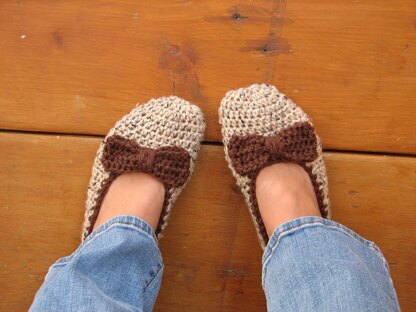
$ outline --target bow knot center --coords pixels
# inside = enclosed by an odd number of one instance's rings
[[[270,156],[273,156],[273,158],[276,158],[283,155],[282,154],[285,146],[284,143],[283,145],[280,136],[274,136],[270,137],[264,137],[264,144],[265,148],[268,152]]]

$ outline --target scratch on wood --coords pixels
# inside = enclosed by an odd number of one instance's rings
[[[175,79],[175,75],[176,74],[172,73],[172,90],[173,94],[176,94],[176,86]]]
[[[241,280],[245,278],[246,274],[247,273],[243,270],[242,270],[235,268],[226,268],[222,269],[218,269],[216,270],[219,275],[224,278],[230,278],[237,279]]]
[[[290,45],[286,40],[281,37],[284,23],[285,19],[284,18],[286,10],[286,0],[278,0],[274,9],[271,17],[270,28],[268,36],[266,42],[266,44],[262,46],[263,50],[262,53],[268,56],[273,56],[280,53],[291,53],[292,49]],[[267,63],[266,70],[264,74],[264,81],[272,83],[275,77],[276,63],[275,57],[269,57]]]
[[[293,52],[292,48],[289,43],[286,39],[280,37],[276,37],[269,34],[266,43],[262,40],[251,40],[246,47],[239,50],[242,51],[257,51],[267,56],[272,56],[280,54],[289,54]]]
[[[57,31],[56,31],[52,33],[54,40],[59,47],[61,47],[63,44],[63,36],[61,32]]]
[[[292,52],[292,49],[290,45],[286,39],[282,38],[272,38],[270,34],[269,37],[267,44],[261,47],[260,48],[260,49],[263,53],[267,55],[282,54],[288,54]]]
[[[231,187],[232,192],[238,195],[241,195],[242,193],[240,188],[234,183],[233,183]]]
[[[235,13],[231,16],[236,22],[240,22],[246,20],[244,19],[248,19],[248,16],[243,16],[239,13]]]
[[[175,268],[175,273],[176,271],[175,277],[177,281],[179,281],[183,282],[187,284],[190,284],[193,280],[198,271],[199,270],[195,267],[179,261],[174,261],[174,262],[170,264]]]
[[[229,10],[230,11],[232,20],[233,20],[238,23],[241,22],[242,22],[248,19],[248,16],[243,16],[240,12],[239,8],[236,5]]]
[[[241,12],[250,12],[251,14],[255,14],[262,9],[258,6],[252,5],[245,5],[241,4],[238,6],[233,6],[226,10],[225,14],[218,15],[214,16],[204,15],[203,19],[208,22],[231,23],[242,23],[247,21],[252,18],[256,19],[256,17],[248,16],[248,14],[244,14]]]
[[[168,44],[165,48],[160,58],[160,66],[164,69],[168,69],[174,72],[179,74],[183,74],[183,73],[191,70],[196,62],[197,58],[193,50],[188,48],[183,48],[179,45],[174,45]]]
[[[160,67],[165,70],[169,70],[172,74],[171,76],[172,82],[172,90],[173,94],[178,94],[189,93],[195,99],[202,99],[202,96],[200,92],[200,83],[195,68],[198,59],[195,51],[188,45],[184,45],[166,44],[164,47],[159,60]]]
[[[238,227],[238,222],[234,222],[230,224],[229,233],[229,237],[226,242],[229,242],[227,250],[229,251],[225,260],[224,258],[224,267],[229,268],[233,266],[230,264],[232,256],[234,252],[235,245],[235,241],[237,237]],[[227,286],[229,279],[225,278],[223,279],[222,288],[223,290],[221,296],[221,307],[223,307],[227,291]],[[234,212],[235,220],[238,220],[240,217],[240,213],[242,209],[240,209],[240,206],[236,205],[232,208],[234,208]],[[225,276],[227,275],[227,271],[228,269],[227,268],[224,272]],[[219,274],[222,270],[217,271]],[[230,274],[229,271],[228,274]]]

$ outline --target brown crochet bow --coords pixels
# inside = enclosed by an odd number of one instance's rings
[[[151,174],[158,178],[165,184],[172,187],[178,187],[183,185],[188,179],[190,172],[190,154],[183,148],[175,146],[158,148],[156,149],[143,147],[134,141],[117,135],[114,135],[106,139],[103,153],[102,162],[105,169],[111,173],[120,174],[128,172],[143,172]]]
[[[237,136],[233,135],[228,144],[228,153],[234,168],[239,175],[244,176],[254,173],[271,163],[280,161],[289,162],[309,162],[314,160],[318,157],[317,148],[317,140],[312,125],[307,122],[301,122],[293,125],[283,130],[274,136],[267,137],[258,135]]]

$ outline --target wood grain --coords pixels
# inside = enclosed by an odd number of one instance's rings
[[[246,86],[255,82],[274,83],[313,117],[326,149],[371,151],[416,154],[416,44],[416,2],[412,0],[379,0],[357,1],[347,0],[297,1],[247,0],[225,1],[172,1],[160,0],[141,2],[124,0],[62,1],[39,0],[35,1],[1,1],[0,9],[0,128],[70,133],[103,134],[137,102],[143,102],[153,97],[176,94],[201,106],[207,117],[207,141],[221,141],[216,108],[227,90]]]
[[[0,311],[26,311],[48,268],[57,258],[68,255],[78,246],[86,189],[92,164],[100,139],[86,137],[0,133],[0,234],[2,238],[2,247],[0,253]],[[160,243],[166,266],[164,279],[155,311],[265,311],[265,301],[260,282],[261,252],[248,212],[224,160],[222,147],[204,145],[192,180],[181,196],[173,212],[165,237]],[[413,246],[415,239],[416,159],[409,157],[395,157],[340,153],[327,153],[325,157],[328,166],[334,218],[380,246],[389,261],[393,278],[403,310],[408,311],[416,305],[414,283],[416,278],[413,261],[416,255]]]

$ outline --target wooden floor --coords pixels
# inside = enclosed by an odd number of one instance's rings
[[[176,205],[165,236],[161,243],[166,269],[155,311],[266,311],[265,301],[260,281],[261,252],[247,209],[224,160],[217,111],[220,100],[227,90],[261,82],[273,83],[310,114],[322,139],[328,168],[334,220],[339,221],[380,246],[388,261],[403,311],[412,311],[416,305],[415,235],[416,211],[416,2],[412,0],[370,0],[366,1],[322,0],[318,2],[302,0],[170,1],[165,0],[145,1],[106,0],[60,2],[41,0],[0,2],[0,198],[0,311],[26,311],[50,264],[73,251],[78,245],[87,185],[97,146],[113,123],[140,101],[174,93],[200,106],[206,115],[207,132],[193,178]]]

